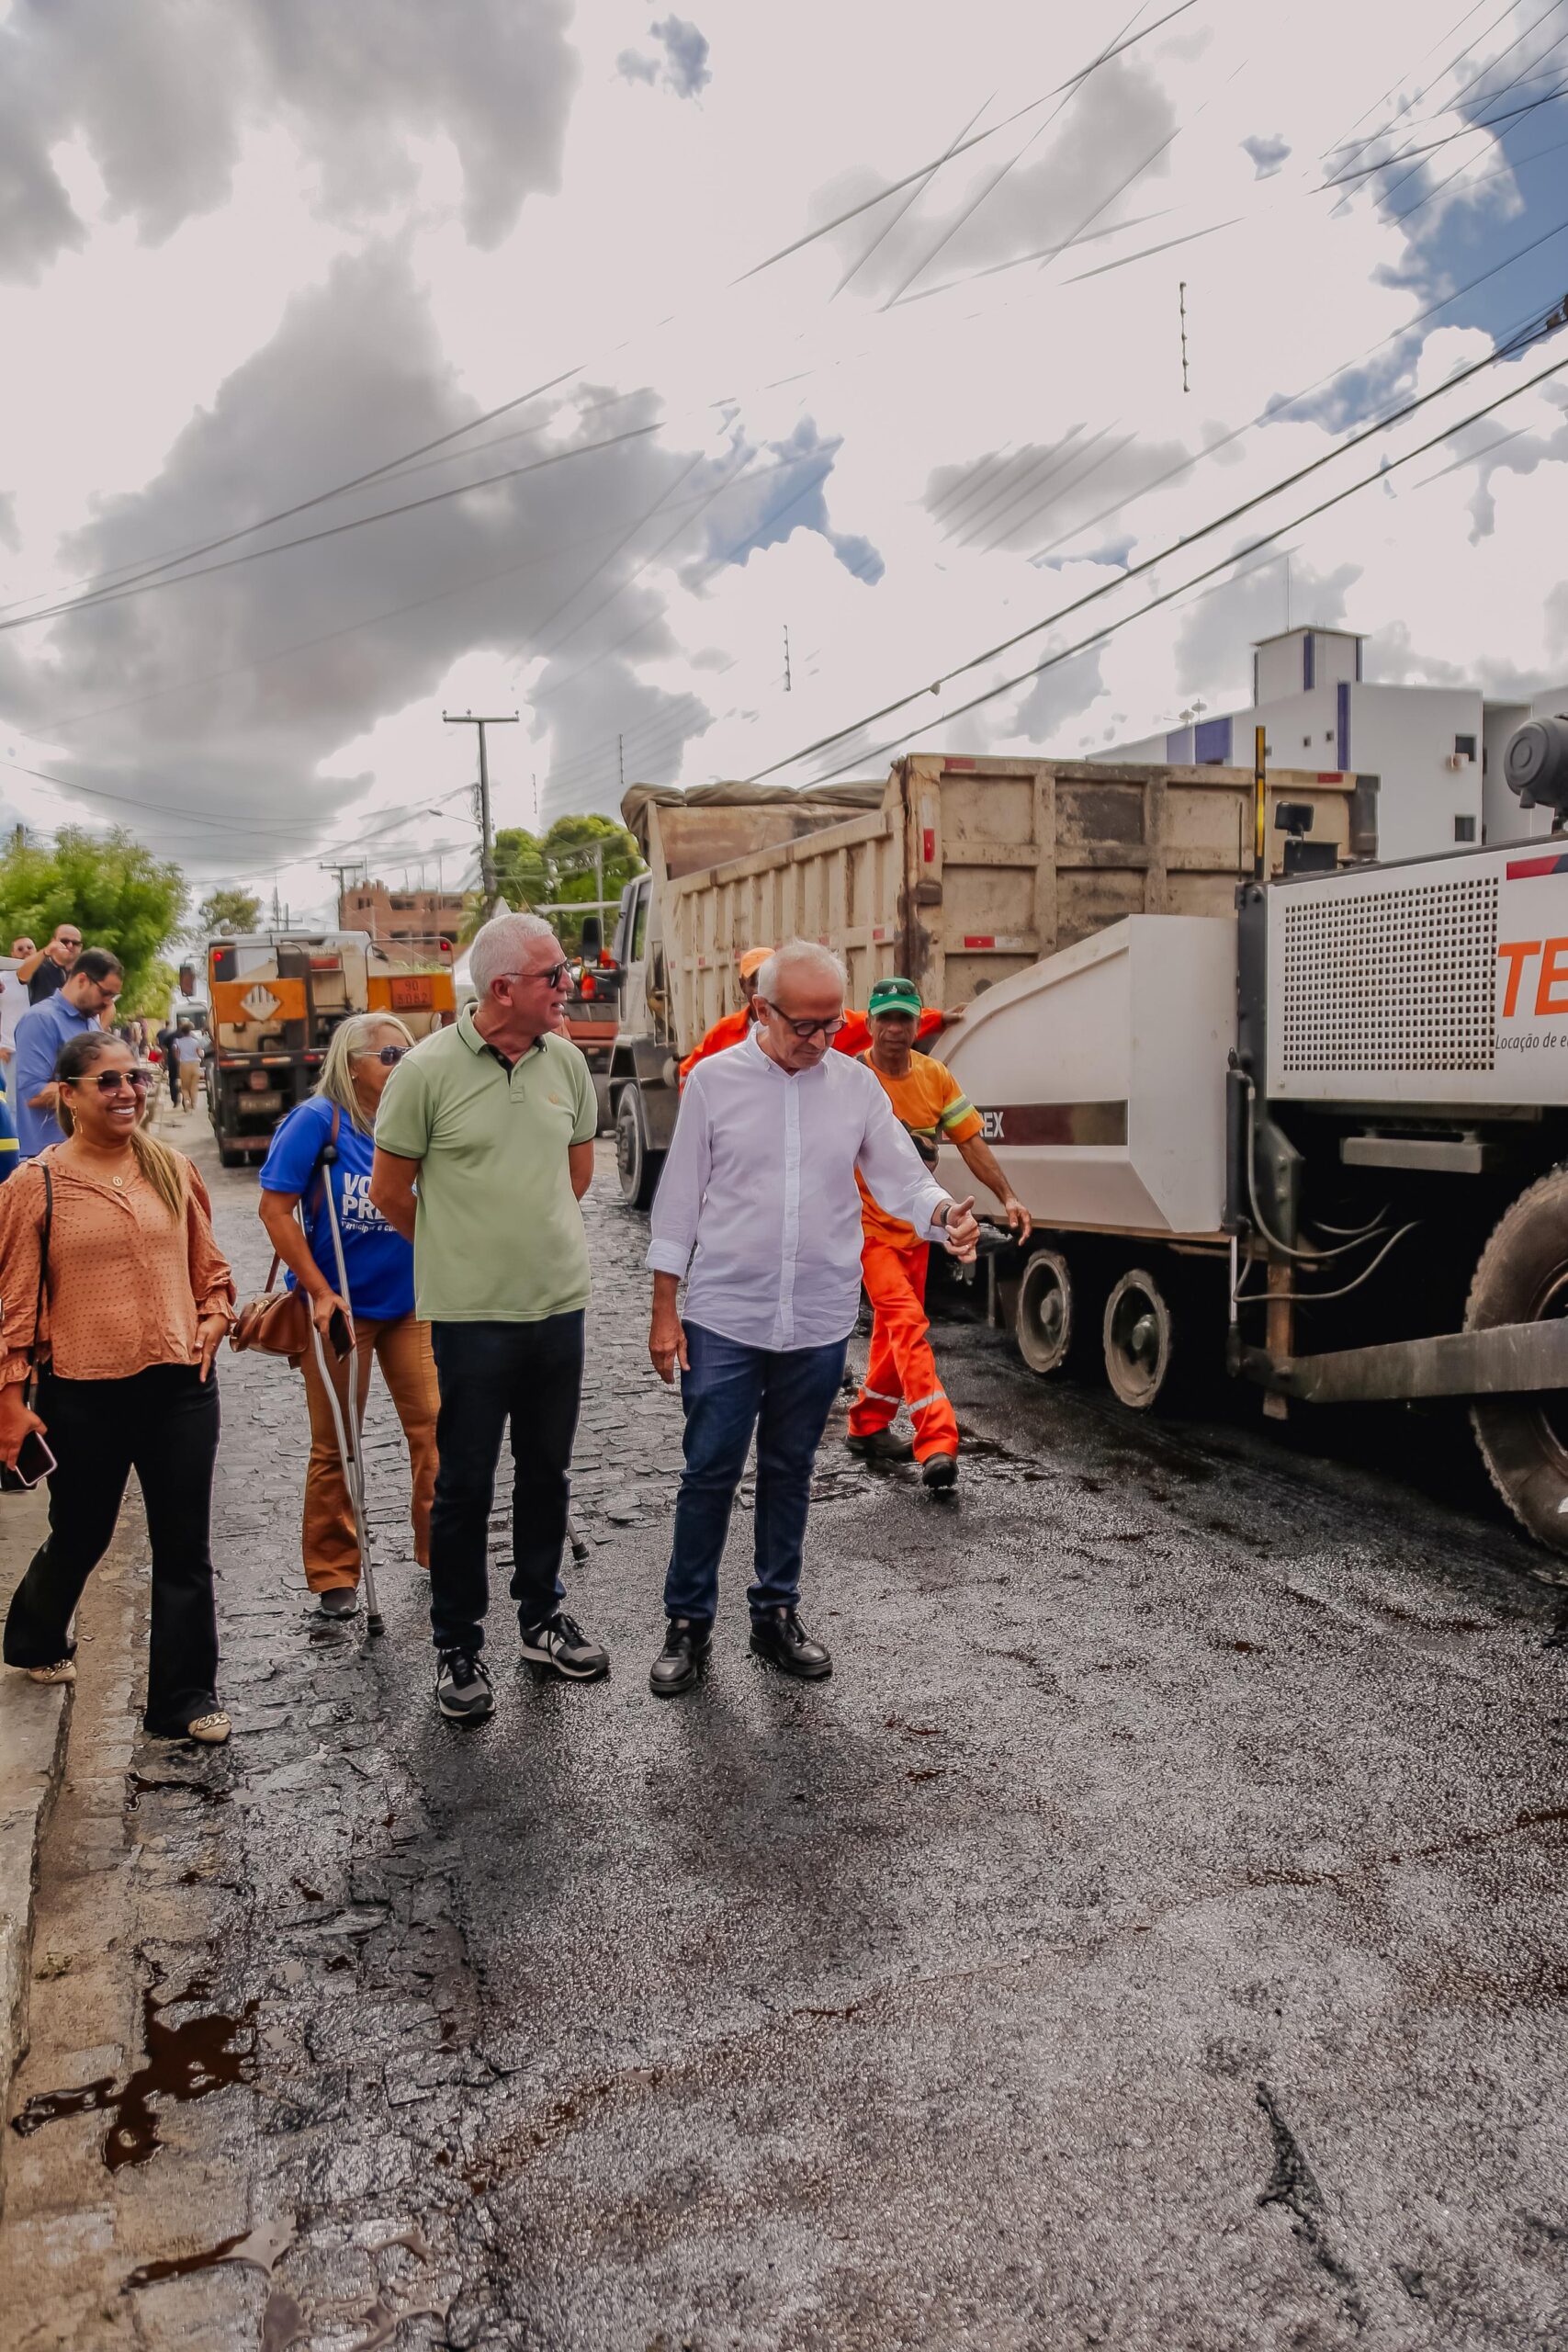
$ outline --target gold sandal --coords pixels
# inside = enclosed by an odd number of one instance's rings
[[[53,1686],[73,1684],[76,1679],[76,1669],[73,1659],[65,1658],[48,1666],[25,1668],[28,1678],[36,1684]]]
[[[231,1723],[228,1713],[220,1710],[195,1719],[187,1726],[187,1736],[203,1744],[218,1745],[225,1743],[231,1736]]]

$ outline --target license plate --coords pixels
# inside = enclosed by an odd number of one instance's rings
[[[243,1111],[272,1115],[280,1113],[283,1107],[283,1097],[280,1091],[245,1093],[240,1099],[239,1107]]]

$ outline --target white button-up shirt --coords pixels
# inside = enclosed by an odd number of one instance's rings
[[[856,1169],[885,1209],[939,1238],[933,1213],[949,1196],[926,1169],[872,1070],[836,1050],[809,1070],[788,1073],[763,1052],[754,1035],[696,1066],[686,1082],[674,1136],[652,1209],[649,1268],[690,1279],[682,1312],[688,1320],[742,1344],[778,1351],[835,1343],[852,1330],[859,1305],[863,1229]]]

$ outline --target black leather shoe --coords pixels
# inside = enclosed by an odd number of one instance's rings
[[[956,1457],[951,1453],[940,1453],[928,1457],[921,1466],[922,1482],[928,1489],[939,1492],[952,1489],[957,1481],[958,1468]]]
[[[655,1660],[649,1675],[649,1688],[654,1696],[667,1698],[682,1694],[699,1680],[706,1664],[711,1645],[711,1628],[708,1623],[682,1618],[669,1620],[663,1649]]]
[[[851,1454],[866,1459],[884,1462],[907,1462],[913,1457],[913,1445],[910,1440],[898,1436],[888,1428],[863,1436],[850,1435],[845,1439],[846,1446]]]
[[[830,1652],[806,1634],[793,1608],[778,1608],[752,1615],[750,1648],[756,1655],[793,1677],[809,1679],[826,1679],[833,1671]]]

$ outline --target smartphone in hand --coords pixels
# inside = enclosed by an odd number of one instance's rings
[[[0,1464],[0,1491],[18,1491],[30,1489],[57,1467],[56,1460],[39,1430],[30,1429],[23,1438],[15,1465]]]

